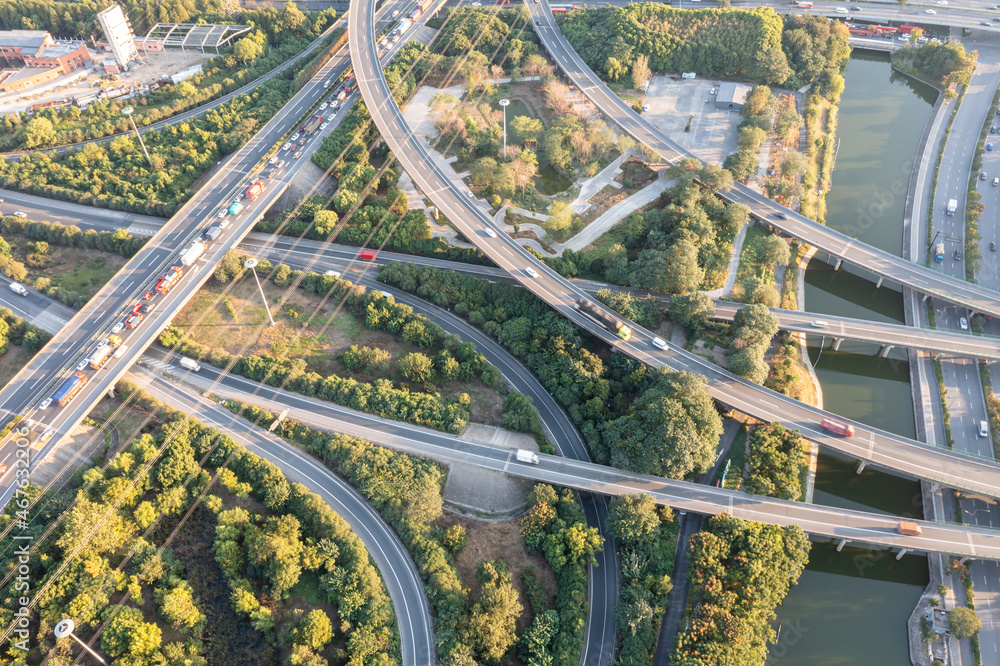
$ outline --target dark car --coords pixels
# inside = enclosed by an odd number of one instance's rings
[[[151,302],[146,304],[143,308],[142,313],[147,315],[154,311],[159,303]]]
[[[954,252],[953,257],[955,261],[960,260],[962,259],[962,255],[961,251],[956,249]]]
[[[773,218],[783,220],[787,220],[787,216],[783,213],[777,212],[779,213],[774,213],[772,216]]]
[[[986,172],[984,171],[980,173],[980,175],[979,179],[982,180],[986,180],[987,176]]]
[[[989,246],[991,251],[997,251],[997,244],[995,241],[991,241]]]

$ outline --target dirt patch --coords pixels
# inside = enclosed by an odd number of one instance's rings
[[[111,276],[115,275],[127,260],[117,254],[100,250],[58,246],[50,243],[48,252],[44,255],[31,254],[28,244],[33,242],[24,235],[16,234],[8,234],[3,237],[12,244],[12,256],[25,264],[28,271],[27,284],[37,285],[39,280],[44,280],[39,289],[44,292],[50,292],[57,287],[63,291],[90,299],[101,289]],[[30,253],[33,259],[28,259]]]
[[[0,357],[0,385],[5,385],[29,362],[33,354],[21,346],[10,344],[7,352]]]
[[[524,610],[517,623],[518,633],[522,632],[533,619],[530,605],[524,593],[521,574],[530,567],[534,567],[534,572],[544,589],[553,597],[558,589],[554,572],[542,556],[527,549],[521,537],[521,518],[504,521],[493,521],[487,522],[448,513],[439,519],[436,525],[444,529],[459,524],[465,529],[469,538],[467,547],[456,559],[455,564],[465,586],[470,588],[472,599],[478,594],[479,585],[475,578],[476,565],[482,561],[496,559],[504,561],[512,575],[513,582]]]
[[[472,420],[485,423],[499,423],[503,400],[500,394],[477,379],[469,381],[446,381],[426,385],[408,382],[398,370],[398,358],[412,352],[420,352],[432,357],[440,350],[419,348],[387,332],[370,330],[338,301],[327,300],[296,288],[286,289],[267,283],[262,283],[276,326],[270,327],[253,278],[249,277],[236,284],[224,285],[211,281],[195,295],[174,319],[173,324],[191,340],[214,350],[223,350],[234,357],[268,353],[277,358],[305,360],[307,369],[324,376],[337,375],[367,382],[382,378],[389,379],[416,392],[428,388],[454,399],[466,392],[472,400]],[[394,358],[383,371],[349,372],[338,359],[352,345],[375,347],[388,351]]]
[[[718,345],[713,342],[707,342],[704,340],[698,340],[694,342],[692,352],[707,359],[721,367],[726,367],[728,364],[728,358],[725,347]]]
[[[640,190],[653,181],[658,177],[658,172],[649,168],[644,162],[633,157],[628,159],[621,165],[622,173],[615,177],[614,181],[623,185],[623,189],[631,193]]]

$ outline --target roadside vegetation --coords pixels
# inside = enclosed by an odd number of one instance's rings
[[[639,472],[687,479],[703,472],[711,465],[722,429],[721,420],[701,377],[684,372],[655,371],[618,353],[606,359],[604,347],[587,344],[578,329],[529,293],[510,285],[412,265],[390,264],[382,269],[379,280],[422,297],[431,297],[490,334],[527,365],[567,411],[580,430],[595,461]]]
[[[911,39],[906,45],[892,55],[892,65],[897,69],[941,89],[952,90],[951,97],[955,94],[953,90],[959,86],[967,85],[975,68],[976,59],[975,55],[968,53],[960,42],[953,40],[917,44]]]
[[[376,653],[399,654],[393,610],[380,576],[361,544],[343,520],[304,487],[289,482],[273,465],[245,451],[227,436],[165,406],[127,382],[119,382],[118,392],[148,412],[144,429],[117,456],[109,451],[92,465],[73,474],[68,489],[48,491],[29,485],[28,495],[36,500],[28,511],[29,524],[21,533],[30,536],[34,552],[27,565],[39,591],[48,586],[30,617],[37,630],[27,649],[10,648],[14,658],[36,660],[57,649],[51,627],[69,614],[80,629],[101,629],[99,649],[118,663],[253,664],[277,660],[279,652],[289,651],[308,664],[320,659],[361,660]],[[13,577],[4,588],[0,620],[10,625],[17,603]],[[348,604],[345,591],[362,585],[367,592],[361,604]],[[17,554],[10,548],[3,556],[5,570],[17,565]],[[0,520],[6,526],[17,518],[14,502]],[[222,545],[227,536],[241,541],[238,549]],[[213,541],[220,550],[212,557]]]
[[[979,222],[985,207],[978,189],[982,169],[985,146],[990,141],[991,127],[995,127],[997,110],[1000,103],[1000,90],[996,90],[994,94],[989,111],[985,117],[970,169],[964,219],[965,227],[964,255],[965,275],[966,280],[974,282],[976,274],[982,265],[982,239],[979,229]]]
[[[5,385],[27,363],[29,359],[53,337],[47,332],[30,324],[7,308],[0,307],[0,384]]]
[[[706,519],[702,531],[692,536],[690,543],[690,612],[678,636],[678,642],[671,661],[678,663],[719,663],[761,666],[767,661],[768,646],[776,641],[776,631],[771,625],[775,610],[782,602],[792,585],[796,584],[807,562],[810,546],[808,538],[799,526],[783,528],[720,514]]]
[[[743,204],[724,204],[714,191],[729,189],[733,180],[728,172],[716,166],[703,164],[689,158],[670,168],[666,175],[677,180],[650,208],[632,214],[610,229],[591,249],[580,252],[565,251],[561,258],[547,260],[550,266],[568,278],[582,275],[619,285],[678,294],[687,294],[699,289],[715,289],[725,284],[734,237],[749,220],[749,209]]]

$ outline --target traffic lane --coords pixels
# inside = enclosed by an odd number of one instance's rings
[[[790,234],[806,241],[818,248],[844,257],[845,259],[896,281],[919,287],[922,292],[928,292],[950,301],[960,300],[967,301],[981,311],[1000,313],[1000,302],[992,295],[958,280],[945,280],[943,285],[941,276],[888,253],[865,246],[852,239],[779,206],[762,195],[738,184],[728,193],[718,193],[725,200],[751,205],[755,215]],[[546,44],[560,65],[573,81],[608,117],[613,119],[643,144],[652,146],[665,158],[672,161],[693,156],[678,145],[663,136],[647,121],[636,114],[603,85],[570,47],[552,20],[552,15],[540,5],[531,10],[540,24],[540,37],[551,36]],[[768,213],[780,211],[786,219],[772,219]]]
[[[1000,557],[1000,532],[966,526],[918,521],[923,533],[920,537],[898,534],[899,520],[895,517],[775,499],[681,481],[631,473],[591,463],[541,454],[539,464],[519,463],[514,456],[514,449],[464,440],[455,436],[358,412],[319,400],[282,391],[227,374],[223,377],[209,366],[203,366],[198,377],[186,372],[183,380],[210,383],[212,393],[263,407],[276,413],[287,408],[291,418],[415,454],[432,458],[465,462],[530,479],[608,495],[648,493],[660,503],[706,515],[726,512],[740,517],[782,525],[800,524],[807,532],[817,535],[903,548],[946,552],[995,559]]]
[[[141,370],[138,375],[146,380],[142,387],[158,399],[225,433],[249,451],[276,465],[291,481],[302,484],[315,493],[346,521],[353,532],[359,537],[381,573],[394,607],[401,638],[401,651],[404,664],[433,664],[435,660],[435,644],[429,606],[422,580],[411,555],[393,530],[356,490],[313,459],[278,437],[264,433],[244,420],[200,397],[192,396],[173,384]]]

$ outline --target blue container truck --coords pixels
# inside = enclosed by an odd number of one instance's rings
[[[77,372],[67,379],[53,395],[52,400],[61,406],[64,406],[72,400],[89,380],[85,374]]]

